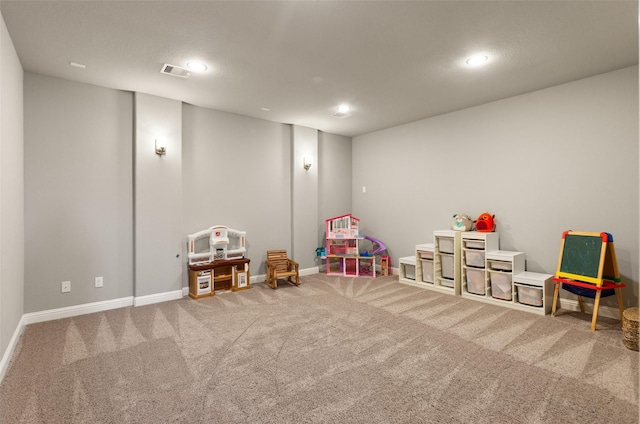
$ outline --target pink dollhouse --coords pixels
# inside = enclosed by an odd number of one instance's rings
[[[326,273],[330,275],[359,276],[375,277],[376,271],[375,255],[369,255],[361,254],[359,248],[359,242],[365,238],[363,235],[359,234],[359,219],[350,214],[346,214],[325,220],[326,230],[326,246],[325,251],[326,269]]]

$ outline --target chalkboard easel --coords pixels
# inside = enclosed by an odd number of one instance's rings
[[[562,283],[564,289],[578,295],[580,310],[584,313],[583,295],[595,298],[591,330],[595,331],[600,298],[616,293],[620,314],[620,318],[622,323],[623,305],[621,289],[626,286],[620,282],[612,235],[608,233],[565,231],[562,238],[556,274],[553,278],[555,285],[554,298],[551,315],[555,315],[560,283]]]

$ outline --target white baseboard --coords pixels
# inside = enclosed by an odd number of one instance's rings
[[[319,273],[319,267],[313,267],[309,268],[301,269],[299,271],[299,276],[303,276],[312,275]],[[266,275],[264,274],[260,274],[262,275],[252,276],[250,279],[251,284],[258,283],[264,283],[266,279]]]
[[[313,267],[299,270],[299,275],[302,276],[313,275],[319,273],[319,267],[315,266],[317,267]]]
[[[250,282],[251,284],[258,283],[264,283],[265,279],[266,281],[266,275],[264,274],[260,274],[262,275],[251,276],[250,278]]]
[[[618,320],[620,319],[620,313],[618,308],[616,307],[604,305],[601,304],[598,309],[598,316],[610,318]],[[573,299],[567,299],[559,298],[559,304],[556,311],[560,311],[562,309],[573,311],[580,311],[580,309],[578,301]],[[586,301],[584,303],[585,309],[585,313],[592,315],[593,309],[593,303]]]
[[[26,325],[53,320],[71,317],[98,312],[132,306],[140,306],[172,300],[181,299],[183,296],[188,295],[188,287],[180,290],[137,297],[132,296],[121,298],[84,304],[54,309],[23,314],[5,351],[0,362],[0,383],[4,377],[7,367],[14,352],[18,341],[23,332]]]
[[[20,320],[17,326],[0,362],[0,382],[2,382],[11,359],[17,345],[18,341],[24,330],[25,326],[24,319],[24,314]]]
[[[133,302],[133,306],[141,306],[168,301],[181,299],[184,295],[183,294],[183,289],[179,289],[179,290],[142,296],[135,297]],[[188,287],[187,289],[187,295],[188,293]]]
[[[48,310],[24,314],[23,317],[24,325],[70,317],[125,307],[134,305],[134,297],[132,296],[127,297],[103,301],[84,304]]]
[[[97,312],[125,307],[132,306],[134,302],[134,297],[128,297],[91,303],[60,308],[55,309],[23,314],[5,351],[0,364],[0,382],[2,381],[19,339],[27,325],[35,323],[82,315]]]

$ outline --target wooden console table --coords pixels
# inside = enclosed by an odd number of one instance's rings
[[[196,299],[215,295],[215,290],[227,290],[236,291],[250,289],[250,269],[249,264],[250,260],[245,258],[238,259],[218,260],[208,263],[193,265],[188,265],[189,273],[189,297]]]

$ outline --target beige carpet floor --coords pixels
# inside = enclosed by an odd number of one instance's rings
[[[619,322],[600,318],[597,332],[589,331],[589,318],[573,312],[544,317],[399,284],[396,276],[373,279],[333,277],[320,274],[303,277],[299,288],[283,283],[275,291],[260,283],[248,290],[195,301],[190,298],[146,306],[121,309],[30,325],[24,331],[0,388],[0,421],[4,423],[504,423],[638,423],[638,353],[624,348]]]

